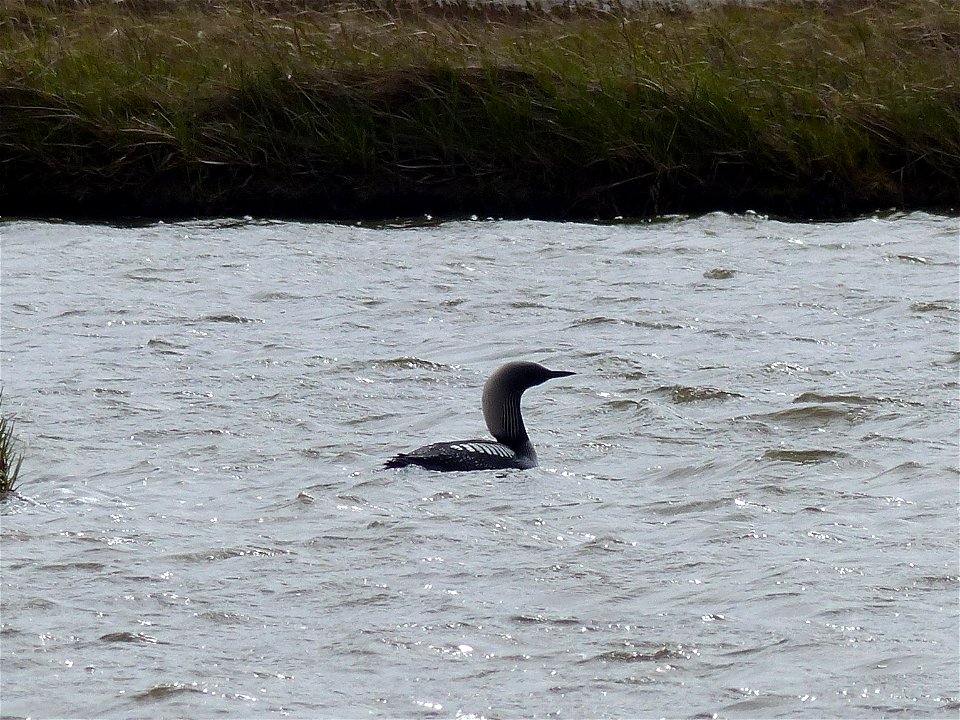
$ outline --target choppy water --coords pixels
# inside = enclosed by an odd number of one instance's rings
[[[839,224],[785,224],[760,217],[716,215],[638,225],[604,226],[526,222],[468,222],[381,228],[266,222],[197,222],[129,228],[7,221],[2,231],[2,373],[4,410],[17,412],[27,452],[20,495],[2,503],[2,712],[3,716],[596,717],[958,717],[958,670],[958,219],[917,214]],[[580,374],[530,390],[524,411],[542,466],[527,472],[441,474],[377,469],[388,456],[424,443],[483,435],[478,396],[486,375],[504,360],[524,357]]]

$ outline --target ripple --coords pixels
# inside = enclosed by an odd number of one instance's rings
[[[154,702],[164,700],[182,694],[205,694],[205,691],[196,683],[189,684],[181,683],[169,683],[156,685],[147,690],[131,695],[134,699],[142,701]]]
[[[842,403],[856,405],[870,405],[886,403],[900,405],[907,405],[917,407],[923,407],[922,403],[914,401],[908,401],[892,397],[863,396],[856,394],[835,394],[812,392],[805,392],[794,399],[792,403]]]
[[[703,273],[703,277],[707,279],[718,280],[724,280],[733,278],[736,274],[736,271],[728,268],[714,268]]]
[[[180,356],[188,349],[187,345],[167,340],[161,337],[154,337],[149,340],[146,346],[153,351],[159,354],[164,354]]]
[[[169,644],[160,642],[155,637],[138,632],[131,632],[123,631],[102,635],[99,639],[104,642],[113,643],[159,644]]]
[[[815,404],[804,407],[792,408],[766,413],[748,415],[746,419],[789,425],[819,427],[832,422],[843,421],[853,424],[863,419],[862,410],[829,404]]]
[[[304,296],[299,295],[283,291],[265,291],[251,295],[251,299],[257,302],[292,301],[303,300]]]
[[[647,329],[664,330],[675,330],[684,329],[685,325],[656,321],[643,321],[603,316],[591,316],[593,317],[582,318],[574,321],[571,327],[585,327],[605,325],[623,325]]]
[[[575,626],[582,624],[577,618],[563,617],[551,617],[541,614],[533,615],[522,614],[516,615],[510,617],[514,622],[530,624],[544,624],[560,626]]]
[[[230,314],[213,314],[200,317],[200,321],[219,323],[241,324],[260,323],[264,322],[263,320],[259,319]]]
[[[920,313],[924,313],[941,311],[945,311],[955,313],[960,312],[960,307],[947,301],[930,301],[928,302],[916,302],[911,304],[910,308],[913,312]]]
[[[294,554],[292,550],[263,547],[251,546],[249,547],[219,548],[185,553],[180,553],[172,556],[176,559],[186,561],[197,561],[212,562],[248,556],[267,557],[285,556]]]
[[[661,662],[665,660],[675,660],[688,659],[690,655],[665,647],[661,647],[652,651],[647,651],[620,649],[608,651],[594,656],[581,662],[597,662],[595,661],[622,663],[653,662]]]
[[[642,399],[637,400],[628,398],[618,398],[604,401],[598,410],[602,413],[611,411],[618,412],[636,411],[643,409],[649,405],[649,401]]]
[[[730,391],[726,391],[713,387],[706,386],[702,387],[695,387],[680,385],[662,386],[656,389],[656,392],[669,395],[672,402],[679,404],[704,401],[719,400],[725,400],[735,398],[744,398],[742,394]]]
[[[432,361],[413,356],[402,356],[394,358],[373,360],[368,363],[370,367],[385,369],[395,368],[402,369],[451,370],[456,369],[451,366],[446,364]]]
[[[846,457],[846,453],[837,450],[821,449],[783,449],[779,448],[765,451],[763,457],[768,460],[782,461],[800,464],[814,464],[833,460],[842,457]]]

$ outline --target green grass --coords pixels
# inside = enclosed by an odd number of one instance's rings
[[[0,392],[0,497],[14,491],[18,483],[19,473],[23,459],[23,453],[18,446],[19,442],[14,433],[15,422],[13,416],[2,413],[2,392]]]
[[[589,217],[751,209],[789,216],[839,217],[880,208],[957,208],[960,196],[960,9],[953,0],[902,0],[719,6],[692,12],[653,7],[611,12],[569,8],[554,12],[459,5],[432,6],[400,2],[352,5],[306,0],[247,1],[141,0],[125,3],[0,1],[0,88],[0,214],[123,216],[240,213],[346,218],[433,213]]]

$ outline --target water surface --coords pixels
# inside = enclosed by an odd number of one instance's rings
[[[958,220],[919,213],[836,224],[787,224],[753,215],[715,215],[635,225],[472,222],[374,227],[246,221],[194,222],[133,227],[6,221],[2,233],[2,376],[5,411],[16,411],[27,451],[20,496],[2,502],[2,712],[4,716],[597,717],[956,717],[958,713]],[[487,373],[518,357],[579,373],[529,391],[524,414],[542,466],[531,471],[442,474],[378,469],[389,455],[430,442],[483,436],[478,396]]]

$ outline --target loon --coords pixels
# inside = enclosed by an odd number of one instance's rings
[[[501,366],[487,381],[483,389],[482,408],[486,424],[495,441],[482,439],[437,443],[421,447],[408,453],[400,453],[385,463],[384,468],[398,468],[413,465],[436,471],[460,471],[514,469],[528,469],[537,466],[537,454],[527,435],[521,414],[520,399],[525,390],[551,379],[575,375],[569,371],[554,371],[534,362],[514,361]]]

